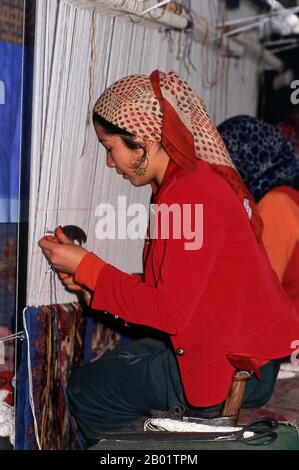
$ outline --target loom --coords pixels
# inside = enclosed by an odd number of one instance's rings
[[[92,107],[99,94],[110,84],[122,76],[132,73],[149,73],[155,68],[176,70],[203,97],[216,124],[232,114],[255,114],[255,93],[259,68],[280,69],[282,64],[275,56],[262,48],[259,43],[246,36],[230,39],[221,35],[215,26],[223,19],[216,0],[176,2],[184,6],[177,9],[174,1],[143,13],[155,5],[156,1],[119,0],[37,0],[35,36],[34,85],[30,182],[30,201],[26,305],[44,305],[40,308],[32,307],[24,311],[24,323],[27,342],[36,334],[34,329],[39,321],[42,329],[60,340],[57,330],[56,316],[78,318],[82,308],[74,303],[76,297],[68,292],[58,283],[53,287],[53,276],[47,273],[48,265],[36,243],[46,231],[60,225],[78,224],[87,231],[88,249],[96,251],[107,261],[128,272],[140,272],[142,268],[141,256],[144,240],[98,240],[96,233],[96,207],[103,201],[116,207],[118,195],[125,195],[128,203],[149,204],[150,188],[133,188],[106,168],[103,148],[99,147],[92,125]],[[22,371],[28,374],[29,386],[25,407],[31,407],[33,413],[26,424],[35,431],[35,436],[18,436],[18,448],[58,448],[61,444],[70,445],[69,441],[53,442],[54,438],[46,440],[47,407],[38,408],[34,403],[34,384],[32,380],[30,359],[36,360],[37,350],[28,348],[23,357]],[[101,330],[97,336],[105,340],[103,344],[98,344],[96,349],[113,348],[120,339],[108,330]],[[5,84],[0,80],[0,105],[5,103]],[[21,331],[9,337],[10,341],[24,336]],[[228,97],[234,94],[236,89],[239,93],[237,99],[229,101]],[[42,409],[41,429],[37,421],[37,414]],[[49,356],[48,371],[54,365]],[[45,321],[50,315],[52,322],[49,326]]]
[[[34,95],[31,163],[29,239],[28,246],[28,305],[48,304],[50,297],[50,279],[45,277],[47,263],[36,244],[45,230],[60,225],[77,224],[86,230],[88,238],[87,248],[98,252],[107,261],[128,272],[140,272],[143,240],[98,240],[95,232],[96,208],[101,201],[117,207],[117,195],[126,195],[128,205],[137,202],[147,206],[150,194],[149,188],[135,188],[128,185],[105,167],[104,151],[99,147],[91,121],[91,110],[96,99],[104,88],[121,76],[131,73],[149,73],[155,68],[177,70],[205,100],[214,121],[219,122],[230,114],[255,113],[255,104],[252,98],[256,85],[254,74],[258,72],[258,64],[248,49],[244,49],[242,58],[236,59],[234,70],[230,66],[230,58],[223,57],[220,52],[207,45],[216,39],[209,31],[207,44],[201,45],[202,35],[194,30],[192,39],[182,26],[186,24],[186,16],[180,17],[181,29],[171,24],[165,25],[168,33],[158,25],[138,24],[130,13],[143,12],[142,2],[133,0],[108,2],[98,1],[46,0],[37,4],[35,51]],[[208,25],[215,23],[214,14],[218,2],[193,2],[194,16],[198,15],[197,23],[207,32],[203,17]],[[65,292],[62,286],[57,285],[57,300],[62,303],[75,300],[74,296]],[[239,88],[239,99],[229,103],[222,98]],[[169,18],[176,20],[177,14],[164,12],[163,21]],[[148,14],[161,16],[161,9],[157,8]],[[243,76],[253,77],[250,81],[244,82]],[[192,69],[191,62],[197,64],[197,71]],[[84,187],[84,191],[77,191],[79,187]],[[86,187],[86,181],[92,182]]]

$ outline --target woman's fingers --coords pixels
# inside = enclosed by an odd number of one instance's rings
[[[88,290],[84,289],[83,290],[83,298],[86,304],[89,306],[91,302],[91,299],[92,295]]]
[[[75,245],[63,232],[61,227],[57,227],[55,230],[55,234],[56,238],[51,236],[52,237],[46,236],[42,237],[39,241],[38,244],[43,250],[47,250],[51,251],[53,248],[53,243],[57,244],[57,240],[58,241],[63,244],[71,245]],[[54,239],[50,240],[51,237]]]
[[[61,281],[63,281],[64,280],[72,277],[72,275],[67,273],[59,272],[58,271],[58,276]]]
[[[75,244],[67,237],[64,234],[60,226],[55,231],[56,240],[51,241],[45,237],[39,240],[38,244],[51,265],[56,269],[59,278],[65,287],[70,290],[78,292],[82,292],[83,288],[74,281],[73,274],[76,270],[82,259],[88,252],[83,248]]]
[[[82,259],[88,252],[88,251],[78,245],[71,243],[57,243],[48,241],[43,238],[39,241],[39,245],[42,249],[44,254],[48,260],[51,265],[53,265],[56,270],[64,273],[68,273],[73,274],[76,270]]]
[[[65,288],[66,288],[73,291],[80,292],[83,290],[80,285],[79,285],[73,280],[73,276],[66,273],[58,272],[58,276]]]
[[[78,285],[76,284],[71,284],[66,286],[65,285],[66,289],[77,292],[82,292],[82,288]]]
[[[65,244],[74,244],[73,241],[68,238],[64,233],[61,226],[58,226],[55,230],[55,235],[59,242]]]
[[[46,236],[45,236],[41,238],[38,243],[39,247],[43,249],[44,250],[51,251],[53,248],[57,243],[54,241],[49,241]]]

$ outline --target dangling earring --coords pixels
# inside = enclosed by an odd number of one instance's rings
[[[144,147],[144,152],[142,156],[134,163],[133,170],[135,174],[139,176],[143,176],[145,173],[149,163],[149,160],[147,156],[147,152],[145,148]],[[146,166],[145,167],[141,167],[141,165],[145,162],[146,162]]]

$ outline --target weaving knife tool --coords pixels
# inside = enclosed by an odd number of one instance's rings
[[[87,236],[83,229],[75,225],[67,225],[62,227],[61,228],[62,232],[73,242],[75,243],[77,241],[80,246],[87,241]],[[46,231],[45,236],[45,237],[48,241],[52,241],[59,242],[59,241],[55,234],[55,231]]]

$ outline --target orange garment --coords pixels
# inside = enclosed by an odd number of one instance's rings
[[[275,190],[271,190],[260,200],[259,204],[260,214],[264,222],[263,241],[272,266],[279,278],[282,283],[288,265],[294,252],[296,245],[299,241],[299,207],[289,195],[283,192]],[[298,289],[299,292],[299,284]]]

